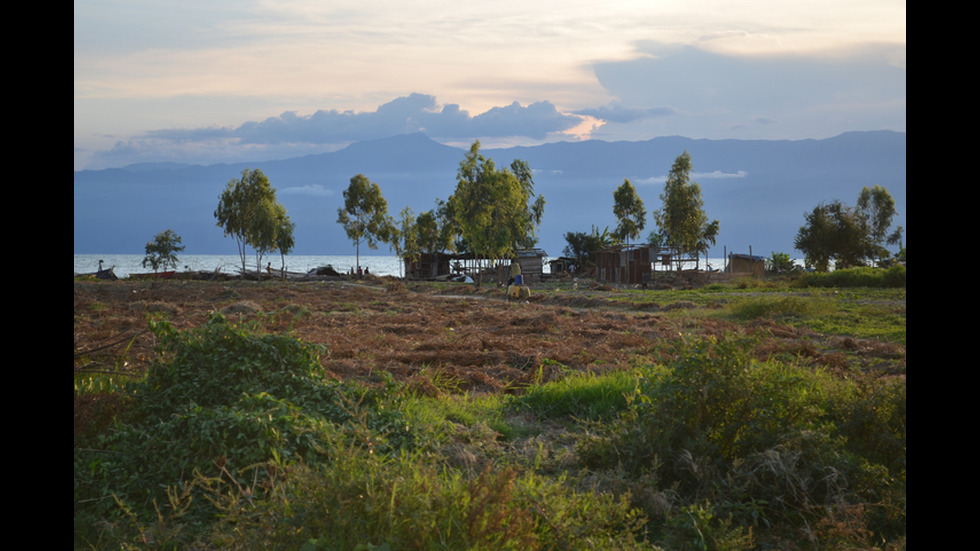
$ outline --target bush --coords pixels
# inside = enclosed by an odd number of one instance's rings
[[[319,349],[288,336],[261,334],[249,326],[232,324],[216,314],[202,328],[180,332],[164,321],[151,323],[151,329],[160,342],[160,359],[152,365],[146,379],[132,387],[131,421],[102,436],[96,447],[75,450],[75,520],[126,516],[142,526],[159,517],[158,509],[168,503],[183,516],[183,522],[202,523],[217,513],[206,498],[206,481],[221,475],[231,475],[237,484],[247,484],[249,476],[265,479],[282,465],[299,460],[314,466],[330,460],[332,441],[386,455],[412,446],[413,436],[388,389],[371,389],[353,384],[327,381],[321,376],[318,358]],[[174,493],[180,495],[186,507],[174,504]]]
[[[870,392],[858,384],[833,378],[828,374],[774,361],[758,362],[749,357],[750,341],[727,337],[679,343],[667,351],[665,367],[649,368],[628,409],[609,438],[588,439],[578,449],[582,462],[594,469],[623,469],[627,478],[648,481],[631,488],[635,495],[659,493],[670,505],[647,509],[648,516],[663,523],[651,527],[667,548],[691,545],[676,539],[681,535],[715,534],[702,548],[723,548],[722,542],[737,542],[747,548],[759,537],[775,539],[800,536],[796,531],[826,523],[827,530],[839,529],[844,519],[850,528],[845,538],[852,545],[871,535],[880,539],[905,537],[905,413],[904,382],[885,387],[887,391]],[[810,531],[814,539],[826,535]]]

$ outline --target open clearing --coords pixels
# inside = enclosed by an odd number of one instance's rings
[[[324,345],[321,361],[326,376],[339,379],[356,378],[369,382],[382,370],[400,381],[409,381],[421,371],[437,369],[465,392],[513,392],[530,383],[550,380],[562,372],[629,368],[639,358],[650,359],[664,339],[728,333],[750,333],[762,339],[756,355],[789,354],[804,362],[836,369],[872,368],[895,374],[905,373],[905,347],[876,340],[821,335],[809,329],[761,319],[739,323],[720,313],[717,302],[700,305],[684,300],[658,302],[658,291],[638,292],[605,288],[577,290],[570,285],[535,292],[530,302],[507,302],[501,289],[487,284],[481,292],[466,284],[404,284],[397,280],[375,279],[366,283],[324,282],[174,282],[152,285],[145,282],[74,282],[74,346],[76,371],[127,371],[138,375],[148,367],[155,344],[146,330],[149,316],[160,316],[181,329],[202,325],[211,312],[221,312],[228,318],[255,321],[268,332],[288,332],[306,341]]]

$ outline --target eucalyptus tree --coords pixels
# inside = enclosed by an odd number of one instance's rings
[[[342,224],[348,237],[355,245],[357,270],[360,271],[359,258],[359,248],[362,241],[371,249],[377,249],[378,242],[390,242],[393,233],[397,231],[394,221],[388,214],[388,205],[381,193],[380,187],[362,174],[358,174],[350,179],[349,187],[343,192],[344,200],[344,207],[338,209],[338,223]]]
[[[860,193],[857,203],[857,211],[867,227],[868,238],[873,248],[873,260],[880,260],[889,256],[888,252],[882,244],[894,245],[900,241],[903,229],[900,225],[889,234],[893,218],[897,213],[894,199],[884,186],[876,185],[872,188],[865,186]]]
[[[615,191],[613,211],[619,222],[616,228],[616,235],[628,245],[631,239],[638,237],[645,226],[645,221],[647,213],[642,200],[637,193],[635,188],[627,178]]]
[[[276,200],[276,193],[267,176],[259,169],[252,170],[245,168],[242,173],[241,177],[230,180],[219,197],[219,204],[214,213],[218,226],[222,228],[226,236],[230,235],[235,237],[241,262],[242,273],[246,271],[246,250],[249,245],[256,251],[256,269],[260,270],[262,255],[280,249],[280,245],[287,245],[290,250],[292,246],[292,234],[295,226],[289,221],[285,208]]]
[[[663,203],[662,209],[655,211],[653,216],[667,245],[675,247],[682,253],[706,253],[708,248],[715,244],[720,225],[718,220],[709,221],[703,207],[703,200],[700,186],[691,179],[692,164],[690,155],[686,150],[682,155],[678,156],[672,166],[660,198]]]
[[[480,143],[476,140],[460,164],[457,175],[457,187],[447,206],[452,214],[466,248],[479,258],[493,260],[514,254],[518,249],[533,246],[537,241],[536,232],[543,216],[545,202],[543,196],[538,195],[534,200],[534,184],[531,169],[525,161],[515,160],[508,169],[497,169],[493,160],[480,154]]]
[[[295,240],[294,235],[296,224],[292,222],[287,213],[285,208],[277,202],[276,217],[277,224],[275,242],[275,249],[279,252],[281,259],[281,273],[284,277],[285,269],[285,256],[291,252],[295,245]]]

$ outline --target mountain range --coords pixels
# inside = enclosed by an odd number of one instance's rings
[[[616,227],[612,192],[626,179],[632,180],[649,213],[660,207],[664,181],[675,158],[686,150],[692,155],[694,178],[701,186],[707,217],[720,220],[719,240],[708,256],[721,257],[725,251],[769,256],[772,251],[800,257],[792,242],[807,213],[820,203],[837,199],[853,206],[863,186],[884,185],[895,199],[898,213],[894,223],[906,227],[906,132],[871,131],[846,133],[832,138],[799,140],[708,140],[669,136],[634,142],[577,141],[497,149],[480,149],[501,168],[520,158],[534,170],[535,191],[547,199],[538,243],[551,257],[562,254],[565,233]],[[457,167],[467,151],[435,142],[420,132],[353,144],[339,151],[283,160],[216,165],[142,164],[115,169],[74,171],[74,250],[76,254],[140,253],[155,234],[169,228],[181,235],[188,254],[236,254],[235,242],[216,226],[213,214],[223,187],[246,168],[262,168],[296,226],[296,254],[353,254],[353,245],[335,220],[351,177],[360,173],[378,183],[394,217],[407,205],[417,214],[434,207],[436,199],[447,199],[455,189]],[[656,227],[650,214],[641,239]],[[388,254],[387,246],[374,254]]]

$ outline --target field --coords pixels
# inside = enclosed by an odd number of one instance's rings
[[[640,290],[566,281],[535,286],[530,302],[507,302],[500,287],[374,279],[351,282],[168,282],[164,284],[74,281],[75,419],[75,547],[159,546],[232,548],[305,546],[309,549],[456,548],[619,548],[750,549],[902,548],[905,540],[905,289],[820,289],[742,282],[691,289]],[[236,462],[227,426],[181,471],[126,470],[105,457],[151,448],[165,455],[166,428],[147,422],[155,414],[144,379],[162,388],[153,370],[175,370],[192,341],[228,342],[230,334],[200,332],[219,316],[236,337],[285,336],[313,346],[293,353],[316,385],[333,384],[340,417],[305,402],[291,382],[277,395],[272,382],[242,394],[263,399],[262,412],[290,410],[282,419],[314,419],[290,441],[291,421],[276,425],[268,451]],[[120,476],[148,478],[129,487],[115,486]],[[166,490],[133,491],[155,479]],[[204,346],[210,362],[220,363],[214,343]],[[237,402],[221,412],[255,412]],[[209,427],[183,409],[178,413],[197,425]]]

